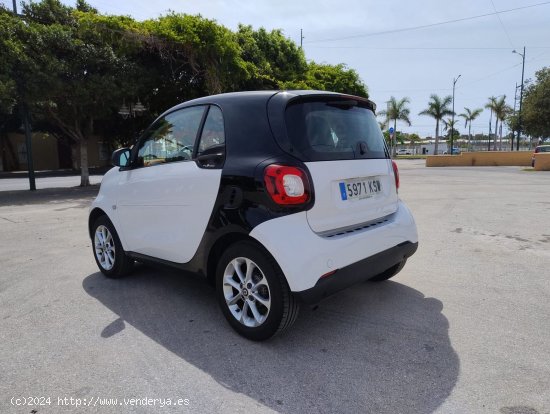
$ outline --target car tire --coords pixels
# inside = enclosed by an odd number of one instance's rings
[[[406,259],[404,259],[404,260],[397,264],[391,267],[385,271],[369,279],[369,281],[374,282],[380,282],[385,281],[391,278],[396,275],[402,270],[406,263]]]
[[[119,278],[129,274],[133,267],[134,260],[127,256],[123,248],[117,233],[113,225],[106,215],[97,218],[94,223],[92,229],[92,248],[96,262],[101,272],[106,276],[110,278]]]
[[[222,255],[219,261],[216,272],[216,288],[219,305],[225,317],[234,330],[245,338],[256,341],[265,340],[288,329],[295,321],[299,311],[299,302],[292,294],[282,271],[271,255],[260,246],[250,241],[241,241],[230,246]]]

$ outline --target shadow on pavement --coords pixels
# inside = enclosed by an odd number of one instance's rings
[[[7,191],[0,191],[0,207],[5,206],[40,204],[50,204],[72,202],[81,203],[85,206],[89,206],[90,202],[97,194],[99,190],[99,184],[86,187],[78,187],[56,188],[41,189],[34,191],[25,190]]]
[[[82,285],[85,291],[120,317],[114,322],[98,329],[97,335],[107,338],[121,331],[127,322],[168,350],[210,375],[224,386],[235,392],[244,394],[277,411],[288,413],[313,412],[431,413],[444,402],[451,392],[459,376],[459,360],[450,343],[447,320],[441,312],[443,307],[439,300],[426,297],[420,292],[397,282],[367,283],[352,288],[324,301],[317,310],[303,308],[294,327],[284,335],[262,343],[246,341],[231,330],[218,308],[214,292],[205,281],[173,271],[139,266],[133,276],[111,281],[98,272],[85,278]]]

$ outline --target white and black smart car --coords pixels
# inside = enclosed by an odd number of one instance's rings
[[[131,270],[134,261],[158,262],[201,274],[215,284],[222,312],[237,333],[254,340],[264,340],[290,326],[296,318],[300,303],[314,303],[335,292],[362,281],[383,281],[398,273],[417,248],[417,229],[410,211],[398,197],[399,178],[396,164],[391,159],[374,113],[375,107],[371,101],[350,95],[312,91],[262,91],[224,94],[197,99],[178,105],[161,115],[143,134],[132,149],[119,149],[112,154],[114,167],[105,175],[89,216],[89,230],[95,259],[101,271],[108,277],[120,277]]]

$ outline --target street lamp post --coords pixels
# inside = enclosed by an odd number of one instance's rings
[[[522,76],[520,94],[519,110],[518,121],[518,135],[516,145],[516,150],[519,151],[519,146],[521,134],[522,126],[522,101],[524,85],[524,78],[525,58],[526,50],[525,45],[523,49],[523,54],[518,52],[515,50],[512,51],[512,53],[516,53],[522,57]]]
[[[124,98],[123,103],[118,112],[119,115],[124,119],[130,118],[131,122],[130,124],[131,128],[131,139],[134,140],[136,139],[135,132],[134,118],[142,115],[147,109],[141,102],[139,98],[135,104],[131,102],[127,107],[126,103]]]
[[[457,78],[453,79],[453,87],[452,106],[452,119],[451,124],[452,122],[451,129],[451,145],[450,154],[453,155],[453,147],[454,127],[455,105],[454,106],[455,91],[455,87],[456,83],[461,76],[460,73]]]
[[[134,118],[143,114],[146,110],[145,106],[141,103],[139,99],[138,99],[136,104],[131,103],[128,107],[123,99],[123,103],[118,112],[118,114],[122,116],[124,120],[125,119],[129,117]]]

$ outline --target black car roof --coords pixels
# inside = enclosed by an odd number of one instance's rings
[[[279,94],[278,98],[283,98],[281,101],[285,103],[299,96],[331,96],[347,98],[351,98],[365,102],[375,110],[376,106],[373,102],[365,98],[360,97],[347,94],[326,91],[312,90],[269,90],[267,91],[255,91],[235,92],[206,96],[181,103],[169,109],[166,113],[182,108],[195,105],[210,104],[222,106],[225,104],[230,104],[236,101],[246,101],[251,102],[255,101],[261,104],[262,102],[266,103],[272,97]]]

